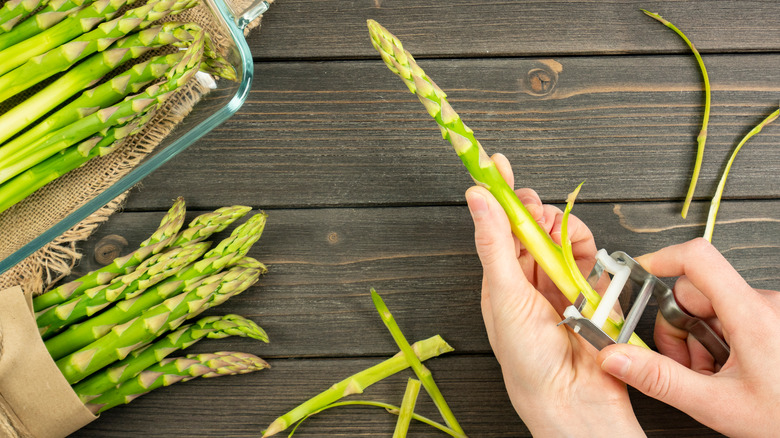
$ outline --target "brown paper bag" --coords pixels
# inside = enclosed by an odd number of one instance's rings
[[[31,297],[24,294],[19,286],[0,291],[0,408],[10,417],[12,430],[0,430],[3,435],[40,438],[54,438],[65,437],[97,418],[81,402],[59,370],[46,349],[40,335],[32,312]]]

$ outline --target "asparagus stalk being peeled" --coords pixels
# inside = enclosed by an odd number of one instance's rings
[[[581,313],[587,317],[592,315],[601,298],[590,286],[579,271],[573,272],[569,268],[560,245],[556,244],[551,238],[537,223],[502,177],[495,164],[475,138],[473,131],[465,125],[446,99],[447,95],[432,81],[418,65],[410,53],[404,49],[397,37],[373,20],[367,20],[372,45],[379,53],[389,69],[400,77],[412,93],[416,94],[428,113],[439,124],[443,137],[449,141],[476,183],[488,189],[500,203],[507,215],[513,232],[539,265],[567,298],[573,303],[582,292],[587,301]],[[608,320],[602,329],[611,336],[617,337],[622,321]],[[646,345],[635,333],[628,342],[639,345]]]

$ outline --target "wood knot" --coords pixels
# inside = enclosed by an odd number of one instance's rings
[[[539,60],[534,67],[530,69],[521,81],[522,88],[525,93],[534,96],[547,96],[553,93],[556,87],[558,80],[558,75],[562,70],[562,65],[556,61],[552,60]]]
[[[327,239],[329,243],[334,244],[339,242],[339,236],[337,232],[332,232],[327,235]]]
[[[94,252],[94,260],[101,265],[106,265],[112,262],[115,258],[119,257],[127,246],[128,242],[125,238],[119,235],[113,234],[104,237],[97,243]]]

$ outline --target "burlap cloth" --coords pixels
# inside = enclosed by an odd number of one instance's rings
[[[0,260],[5,258],[54,225],[128,173],[156,148],[161,142],[192,109],[208,89],[198,81],[193,80],[174,95],[159,109],[145,129],[128,139],[112,153],[92,160],[82,167],[63,176],[39,190],[23,201],[0,214]],[[0,277],[0,290],[18,286],[27,294],[38,294],[69,273],[81,256],[76,249],[76,244],[91,235],[97,227],[122,207],[127,196],[127,191],[4,273]],[[213,33],[217,26],[209,25],[214,20],[206,5],[200,5],[168,19],[178,21],[196,22]],[[0,407],[0,437],[30,437],[29,433]],[[252,4],[254,0],[226,0],[237,11],[243,11]],[[245,34],[258,27],[260,23],[260,17],[245,27]],[[227,39],[228,35],[213,35],[217,48]]]

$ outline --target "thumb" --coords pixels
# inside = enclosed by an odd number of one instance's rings
[[[703,412],[703,410],[711,410],[713,394],[718,393],[714,386],[715,382],[713,378],[693,371],[670,358],[666,357],[647,348],[624,344],[615,344],[604,348],[598,353],[597,360],[603,370],[645,394],[685,412],[696,418],[708,417],[713,412]]]
[[[501,207],[492,195],[485,189],[481,187],[470,187],[466,193],[466,200],[474,222],[476,249],[484,270],[485,277],[491,290],[499,293],[507,289],[513,289],[517,286],[518,280],[525,278],[517,260],[515,245],[508,218]]]

